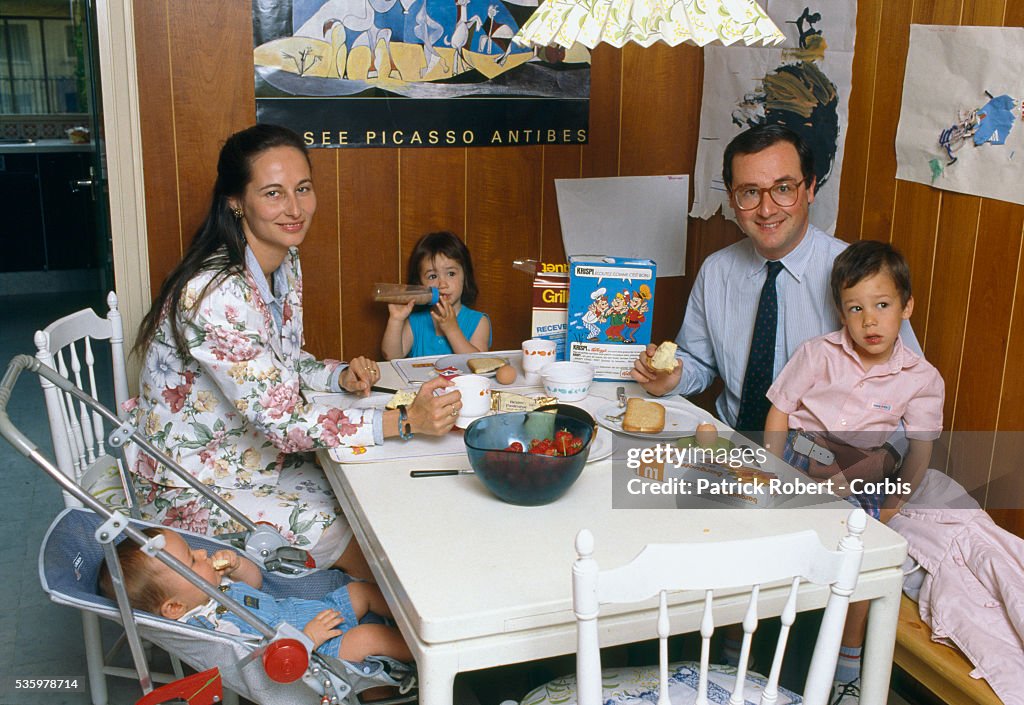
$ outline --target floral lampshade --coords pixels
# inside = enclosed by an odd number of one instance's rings
[[[619,48],[631,41],[646,47],[658,41],[674,46],[684,42],[702,46],[717,40],[725,46],[741,40],[746,44],[776,45],[784,41],[784,35],[755,0],[545,0],[515,36],[513,41],[525,47],[557,45],[568,48],[578,41],[592,50],[601,41]]]

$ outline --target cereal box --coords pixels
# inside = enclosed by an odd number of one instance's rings
[[[591,363],[595,368],[595,379],[614,381],[628,379],[635,360],[651,339],[656,270],[655,262],[647,259],[585,256],[572,256],[569,262],[569,305],[567,343],[569,360]]]
[[[555,360],[566,360],[566,339],[569,292],[568,287],[568,266],[565,262],[555,263],[527,261],[535,268],[532,292],[532,314],[531,337],[554,340],[557,346]]]

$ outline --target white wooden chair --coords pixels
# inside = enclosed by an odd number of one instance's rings
[[[122,321],[115,292],[107,294],[108,313],[103,319],[91,309],[82,309],[59,319],[35,334],[36,358],[56,371],[79,389],[123,417],[122,404],[129,399]],[[84,403],[40,376],[51,434],[56,465],[63,473],[109,508],[130,512],[136,506],[129,474],[124,471],[122,462],[107,445],[107,437],[111,430],[109,422]],[[84,609],[81,613],[91,697],[94,705],[105,705],[108,701],[106,675],[138,679],[135,669],[107,665],[118,647],[105,656],[98,615]],[[184,676],[178,659],[172,657],[174,674],[151,674],[154,681],[167,682]],[[65,491],[64,506],[78,507],[82,504]],[[112,383],[113,397],[108,397]]]
[[[857,582],[863,551],[861,539],[867,517],[860,508],[852,510],[847,522],[848,532],[835,552],[824,548],[813,530],[739,541],[647,545],[630,563],[614,569],[600,571],[594,555],[594,537],[588,529],[579,531],[575,543],[578,557],[573,566],[573,601],[578,630],[576,675],[554,680],[533,690],[520,701],[525,705],[548,703],[590,705],[656,702],[661,705],[758,702],[762,705],[778,705],[799,701],[799,696],[778,686],[786,642],[797,612],[802,583],[829,587],[828,599],[804,689],[803,702],[809,705],[826,705],[832,685],[849,598]],[[601,604],[640,602],[660,598],[656,631],[659,638],[660,667],[601,669],[598,618]],[[667,642],[671,629],[668,605],[670,591],[702,590],[705,596],[700,628],[702,642],[700,663],[668,664]],[[752,635],[757,627],[759,592],[771,584],[773,592],[781,588],[785,597],[776,649],[767,678],[748,671]],[[717,609],[741,609],[746,602],[742,625],[744,631],[738,668],[708,665]]]
[[[122,324],[115,293],[111,291],[106,298],[109,308],[106,318],[101,318],[91,309],[84,309],[61,318],[35,334],[36,357],[90,396],[120,415],[124,413],[121,409],[129,394],[124,352]],[[109,507],[123,509],[130,504],[130,486],[125,486],[128,476],[122,472],[117,460],[106,446],[106,437],[111,429],[102,417],[84,403],[40,376],[51,434],[56,464],[63,473]],[[100,398],[104,383],[113,385],[113,398]],[[65,506],[82,506],[72,497],[64,492]],[[97,353],[100,360],[109,359],[110,370],[97,367]],[[100,350],[101,341],[109,341],[108,351]]]

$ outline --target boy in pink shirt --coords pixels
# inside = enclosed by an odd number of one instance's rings
[[[877,517],[890,518],[911,493],[915,479],[921,477],[930,463],[933,442],[941,433],[945,383],[935,367],[903,345],[899,335],[901,323],[912,315],[913,307],[908,266],[903,256],[887,243],[867,240],[854,243],[836,257],[831,276],[831,291],[844,328],[807,341],[794,354],[766,394],[773,405],[766,419],[765,448],[817,479],[832,482],[833,490]],[[836,679],[837,684],[835,704],[857,703],[860,654],[866,620],[866,602],[850,605]],[[910,447],[899,473],[900,483],[893,478],[873,477],[860,471],[857,462],[867,451],[881,448],[902,422]],[[828,451],[835,457],[829,462],[818,462],[829,455],[818,450]],[[886,497],[882,489],[899,489]]]

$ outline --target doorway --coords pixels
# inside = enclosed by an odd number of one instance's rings
[[[100,98],[95,6],[88,0],[5,0],[0,11],[0,187],[17,222],[0,237],[0,247],[10,255],[0,262],[0,294],[30,294],[48,292],[90,292],[111,290],[114,284],[105,155],[102,137],[102,102]]]

